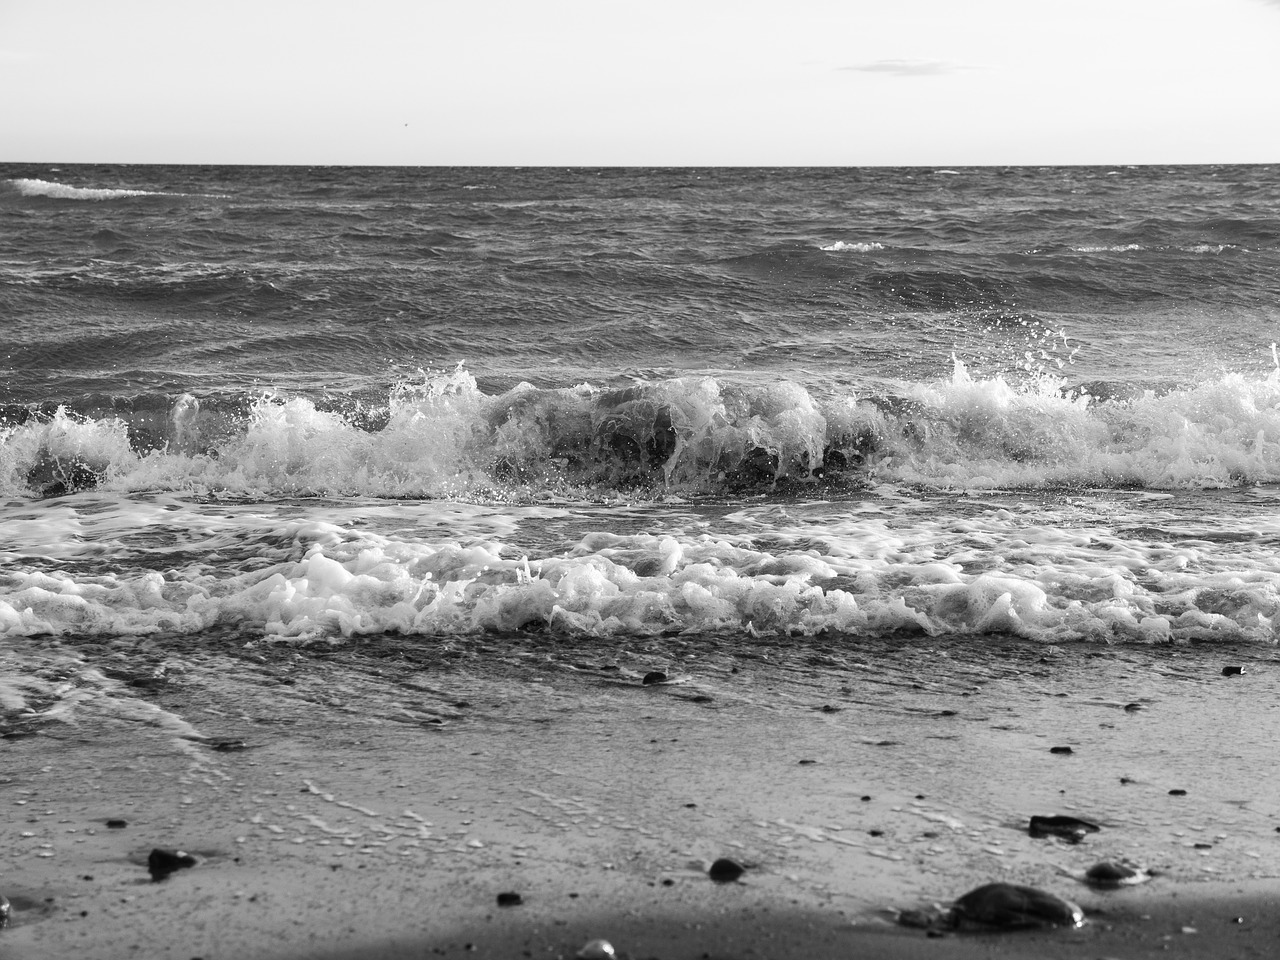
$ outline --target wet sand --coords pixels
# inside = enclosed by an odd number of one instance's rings
[[[1280,704],[1273,650],[1100,650],[986,643],[982,653],[920,641],[849,651],[834,643],[728,649],[718,642],[671,639],[612,650],[530,640],[453,642],[426,654],[394,641],[368,641],[332,654],[274,649],[166,652],[165,682],[119,687],[155,714],[84,702],[68,721],[5,716],[0,801],[11,814],[0,826],[6,858],[0,889],[13,903],[13,925],[0,933],[0,957],[15,960],[61,957],[570,957],[590,939],[606,938],[628,958],[1280,956],[1280,805],[1271,771]],[[940,905],[992,880],[1035,885],[1081,904],[1089,918],[1082,929],[931,935],[895,923],[897,910]],[[1101,860],[1127,860],[1155,872],[1150,883],[1113,891],[1092,890],[1078,878]],[[1028,836],[1030,815],[1072,814],[1102,826],[1078,844]],[[153,883],[145,863],[152,847],[187,849],[201,862]],[[111,655],[143,672],[164,645],[116,643]],[[739,882],[713,883],[705,871],[720,856],[746,865]],[[107,651],[65,643],[40,655],[104,660]],[[178,717],[205,739],[179,738]],[[655,669],[677,682],[643,685]],[[520,904],[499,907],[498,894],[519,893]],[[1243,676],[1222,677],[1224,664],[1244,665]]]

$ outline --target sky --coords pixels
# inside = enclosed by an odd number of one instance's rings
[[[911,165],[1280,162],[1280,0],[737,0],[733,2],[560,0],[0,0],[0,161],[462,165]]]

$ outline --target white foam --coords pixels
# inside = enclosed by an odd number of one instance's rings
[[[961,516],[879,497],[858,505],[814,505],[801,520],[764,506],[706,521],[669,511],[664,534],[604,532],[620,515],[602,508],[574,515],[597,531],[564,541],[549,534],[561,520],[539,508],[499,507],[438,512],[436,503],[398,506],[400,532],[376,533],[365,506],[316,505],[302,518],[293,506],[202,504],[187,517],[156,505],[154,523],[173,516],[182,546],[146,552],[147,526],[125,522],[140,513],[101,497],[84,514],[49,526],[50,540],[65,537],[60,570],[35,570],[21,529],[0,587],[0,635],[134,636],[160,632],[193,635],[221,626],[276,641],[327,642],[388,631],[421,638],[519,630],[527,626],[559,634],[622,638],[677,633],[804,637],[824,632],[881,635],[1012,634],[1047,642],[1081,639],[1271,641],[1280,607],[1280,560],[1267,545],[1280,535],[1280,521],[1250,516],[1202,529],[1145,501],[1132,516],[1111,505],[1104,521],[1086,511],[1049,507],[1023,514],[1002,508],[968,510]],[[1124,522],[1151,526],[1150,533],[1116,530]],[[545,544],[537,549],[519,532],[527,526]],[[50,503],[54,518],[71,507]],[[9,536],[12,524],[0,520],[0,535]]]

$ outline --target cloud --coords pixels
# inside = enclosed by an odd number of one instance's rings
[[[838,68],[847,71],[889,74],[899,76],[933,76],[950,74],[975,68],[945,61],[918,59],[889,59]]]

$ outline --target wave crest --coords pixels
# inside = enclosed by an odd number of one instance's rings
[[[899,392],[862,396],[832,387],[815,392],[796,382],[737,382],[703,375],[614,387],[537,388],[524,382],[497,395],[485,394],[464,368],[400,384],[379,408],[361,402],[327,406],[311,398],[269,395],[235,401],[179,397],[92,420],[62,406],[50,413],[24,409],[0,429],[0,493],[49,496],[100,485],[119,490],[187,490],[241,494],[488,498],[645,496],[671,494],[724,496],[818,485],[845,487],[888,482],[943,488],[1149,487],[1158,489],[1217,488],[1280,480],[1280,370],[1262,378],[1235,374],[1164,392],[1109,384],[1077,384],[1040,374],[1021,382],[975,377],[956,359],[950,379],[904,384]]]

